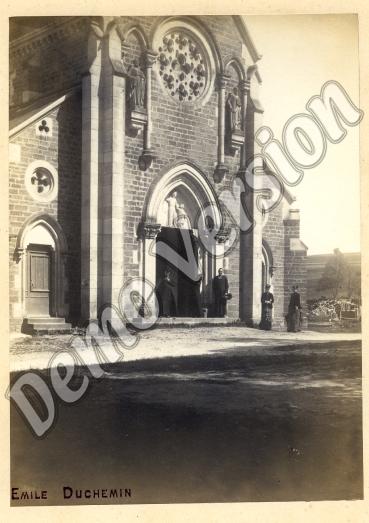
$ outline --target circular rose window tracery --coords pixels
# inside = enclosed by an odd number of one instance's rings
[[[39,195],[45,195],[49,194],[52,189],[54,184],[52,176],[50,172],[44,168],[40,167],[36,168],[30,180],[33,187],[33,191]]]
[[[56,169],[52,165],[47,162],[41,160],[32,162],[28,167],[25,174],[25,184],[28,192],[34,200],[42,202],[48,202],[53,200],[57,196],[58,186],[58,181]]]
[[[207,89],[208,79],[209,74],[208,70],[206,54],[200,42],[190,33],[186,31],[178,29],[172,29],[163,36],[158,47],[158,60],[159,74],[164,88],[171,98],[177,101],[184,102],[192,102],[200,99]]]

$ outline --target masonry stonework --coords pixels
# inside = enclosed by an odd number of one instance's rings
[[[299,220],[289,218],[290,195],[285,196],[282,204],[264,217],[257,207],[255,193],[249,193],[246,199],[256,225],[245,233],[239,231],[241,189],[235,188],[235,180],[242,180],[248,159],[257,152],[253,134],[262,121],[263,110],[258,98],[260,79],[256,64],[259,56],[243,21],[233,16],[205,16],[201,17],[65,17],[45,26],[35,27],[11,41],[11,112],[10,211],[10,312],[12,329],[20,329],[32,308],[32,286],[28,280],[33,269],[30,256],[38,256],[33,228],[41,235],[42,256],[50,255],[50,279],[57,271],[53,264],[58,262],[60,280],[43,293],[60,293],[55,302],[60,304],[64,319],[74,325],[96,318],[99,308],[107,301],[116,301],[119,289],[130,277],[157,278],[157,260],[149,251],[158,230],[169,225],[163,222],[165,199],[177,191],[195,234],[199,235],[195,221],[212,199],[215,203],[214,217],[222,231],[216,246],[217,258],[201,254],[203,276],[201,304],[210,313],[212,305],[211,281],[220,266],[224,267],[233,297],[228,304],[228,316],[256,326],[260,319],[260,299],[263,283],[271,282],[275,296],[274,326],[282,329],[290,285],[298,283],[304,294],[305,276],[304,261],[306,253],[299,243]],[[42,201],[43,179],[38,171],[41,198],[33,198],[27,191],[24,180],[27,167],[37,160],[50,164],[57,172],[58,189],[56,199]],[[237,93],[241,128],[231,129],[227,125],[226,101],[233,92]],[[236,231],[238,240],[228,252],[231,230]],[[139,231],[157,227],[153,238],[143,236]],[[57,307],[50,306],[50,316],[57,317]],[[134,88],[144,89],[139,96],[131,96]],[[45,265],[37,265],[36,277]],[[47,122],[50,134],[44,131]]]

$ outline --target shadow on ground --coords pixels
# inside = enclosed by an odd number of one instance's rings
[[[141,503],[330,500],[362,498],[361,350],[358,342],[323,345],[306,345],[246,349],[234,339],[235,347],[207,355],[134,361],[106,366],[103,379],[92,379],[88,368],[80,368],[73,381],[76,388],[86,374],[90,378],[88,394],[76,405],[59,404],[57,424],[43,440],[36,440],[13,406],[11,414],[11,448],[12,486],[49,489],[48,504],[91,503],[89,499],[62,499],[62,486],[69,486],[75,489],[131,488],[132,498],[96,500],[92,503]]]

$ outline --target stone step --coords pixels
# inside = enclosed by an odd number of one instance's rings
[[[29,317],[26,319],[28,324],[41,323],[45,324],[46,323],[51,323],[55,324],[56,323],[62,324],[66,323],[64,318],[54,317],[38,317],[34,316],[36,317]]]
[[[30,317],[25,319],[23,328],[23,332],[31,334],[35,333],[39,334],[66,333],[70,332],[72,327],[70,323],[66,323],[64,318],[42,317]]]
[[[163,317],[160,317],[155,325],[160,327],[189,326],[221,325],[231,325],[240,322],[236,319],[226,318],[216,318],[194,317],[177,317],[173,318],[171,317],[167,318]],[[152,321],[143,319],[145,318],[134,318],[134,325],[138,328],[144,329],[151,325],[152,325]]]
[[[34,331],[39,332],[69,332],[71,329],[71,324],[67,323],[34,323],[30,325]]]

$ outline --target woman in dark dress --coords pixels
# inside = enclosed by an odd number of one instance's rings
[[[300,295],[298,292],[298,285],[292,287],[293,291],[291,295],[288,309],[288,313],[286,317],[287,321],[287,332],[297,332],[301,330],[300,326],[301,306]]]
[[[262,293],[261,301],[262,305],[262,312],[260,325],[260,329],[265,330],[271,330],[272,326],[272,314],[273,308],[274,298],[273,294],[269,290],[271,285],[267,284],[265,287],[265,292]]]

